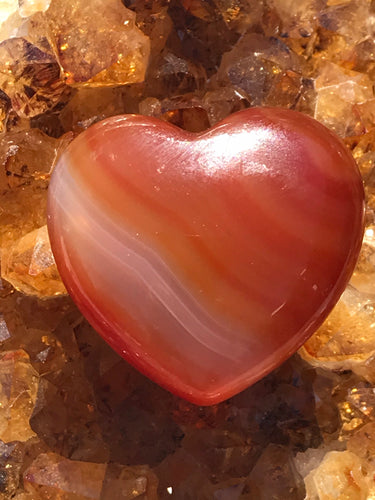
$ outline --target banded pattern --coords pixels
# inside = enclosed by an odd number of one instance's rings
[[[297,113],[279,109],[255,109],[238,112],[204,134],[194,135],[154,119],[132,115],[111,118],[91,127],[74,141],[55,169],[49,191],[49,229],[55,258],[66,286],[86,317],[115,349],[143,372],[173,392],[200,404],[216,403],[243,389],[263,376],[298,348],[321,323],[341,294],[352,272],[360,246],[363,221],[363,188],[355,163],[340,141],[316,121]]]

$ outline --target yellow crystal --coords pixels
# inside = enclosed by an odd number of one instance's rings
[[[19,12],[22,17],[28,17],[32,15],[37,12],[45,12],[48,8],[51,2],[51,0],[18,0],[19,2]]]
[[[355,106],[365,103],[373,98],[373,93],[372,82],[366,75],[352,71],[346,70],[336,64],[330,63],[325,63],[319,70],[319,74],[315,81],[315,86],[317,93],[317,97],[315,111],[315,118],[342,137],[350,135],[357,135],[364,132],[362,122],[355,110]]]
[[[365,500],[368,498],[369,488],[367,473],[363,466],[362,460],[356,455],[349,451],[332,451],[327,453],[318,467],[314,469],[305,477],[306,495],[305,500]]]
[[[11,22],[11,18],[15,13],[17,16],[18,6],[18,0],[2,0],[0,3],[0,33],[1,35],[3,29],[4,31]],[[0,40],[1,42],[1,38],[0,36]]]
[[[0,229],[0,247],[10,246],[18,239],[33,230],[46,224],[46,200],[49,175],[60,154],[72,138],[71,134],[66,134],[59,139],[52,138],[37,129],[17,131],[4,134],[0,137],[0,216],[1,220]]]
[[[242,33],[249,30],[249,26],[255,25],[260,20],[263,13],[262,4],[259,2],[253,2],[250,0],[213,0],[216,6],[220,12],[225,22],[230,28]]]
[[[357,265],[351,279],[351,284],[359,291],[366,294],[375,294],[375,224],[371,224],[366,229],[364,235],[363,242]]]
[[[330,315],[318,330],[304,345],[299,352],[302,357],[313,365],[331,369],[355,369],[369,359],[375,353],[375,318],[374,314],[375,302],[371,297],[362,294],[349,285]]]
[[[18,441],[26,441],[35,435],[29,424],[29,420],[31,416],[36,402],[38,387],[38,377],[36,372],[30,363],[29,357],[24,350],[17,351],[8,351],[0,353],[0,439],[5,442]]]
[[[142,82],[145,76],[150,49],[149,39],[135,26],[135,14],[124,7],[121,0],[95,0],[88,2],[84,0],[76,0],[69,2],[62,0],[52,0],[51,4],[45,15],[51,30],[52,36],[51,42],[54,47],[66,81],[69,85],[84,86],[111,86]]]
[[[375,465],[375,422],[370,422],[357,431],[348,441],[348,449],[357,455],[361,458]]]
[[[1,262],[1,272],[2,278],[8,281],[18,290],[30,295],[35,295],[41,298],[46,298],[66,294],[66,290],[62,282],[57,269],[49,242],[47,227],[44,226],[27,234],[19,239],[12,246],[3,248]]]
[[[26,492],[41,500],[57,499],[62,500],[93,500],[106,499],[110,500],[143,498],[149,500],[157,500],[156,490],[157,486],[157,479],[147,466],[135,466],[131,467],[112,465],[70,460],[54,453],[44,453],[39,455],[24,473],[24,483]],[[109,486],[107,480],[111,479]]]
[[[70,500],[99,499],[106,468],[105,464],[97,464],[85,462],[71,461],[53,453],[46,453],[38,456],[24,474],[24,482],[25,490],[41,500],[47,499],[58,498],[61,500]]]
[[[52,109],[60,102],[67,98],[70,90],[61,79],[60,69],[51,48],[45,41],[41,40],[39,45],[30,42],[30,38],[25,35],[25,37],[13,37],[0,43],[0,87],[10,99],[14,110],[18,115],[24,118],[33,117]]]
[[[317,18],[319,11],[320,4],[315,0],[301,0],[297,2],[293,0],[270,0],[269,4],[276,9],[277,12],[280,17],[282,23],[283,31],[293,37],[297,37],[301,36],[301,33],[305,35],[311,34],[317,24]]]

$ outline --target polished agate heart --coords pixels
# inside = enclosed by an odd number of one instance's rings
[[[53,251],[64,283],[84,315],[114,349],[147,376],[178,395],[198,404],[213,404],[232,396],[264,376],[299,348],[322,322],[340,296],[353,270],[361,242],[363,219],[363,187],[354,161],[339,139],[319,123],[302,114],[281,109],[255,108],[234,114],[205,133],[192,134],[156,119],[133,115],[114,117],[93,126],[74,140],[54,170],[49,191],[49,228]]]

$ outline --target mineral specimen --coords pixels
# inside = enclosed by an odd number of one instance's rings
[[[375,336],[373,316],[374,310],[374,297],[360,294],[357,290],[349,286],[344,292],[332,313],[318,330],[304,345],[300,351],[303,358],[316,365],[333,369],[355,369],[356,364],[366,362],[375,351]]]
[[[322,66],[319,75],[315,81],[315,87],[317,91],[317,97],[314,117],[341,136],[354,135],[358,135],[364,132],[364,128],[361,118],[361,113],[353,112],[356,108],[356,106],[373,98],[372,83],[370,79],[362,74],[346,70],[331,63]]]
[[[30,427],[29,420],[32,414],[36,400],[38,385],[38,378],[37,374],[31,365],[27,353],[21,350],[17,351],[12,351],[2,352],[0,358],[0,439],[4,442],[18,441],[23,442],[35,435]]]
[[[295,103],[299,93],[300,84],[291,84],[298,89],[293,91],[289,97],[286,91],[290,84],[280,82],[285,76],[288,70],[291,78],[294,73],[300,79],[301,62],[295,53],[291,52],[281,40],[272,39],[253,33],[243,36],[232,50],[224,55],[217,73],[218,81],[222,84],[240,89],[248,95],[253,105],[275,105],[275,95],[271,98],[270,93],[277,94],[279,98],[284,100],[284,103],[277,103],[291,108]],[[271,103],[266,101],[272,99]],[[277,86],[281,87],[277,91]]]
[[[18,441],[7,443],[0,441],[0,467],[2,472],[0,481],[1,489],[0,498],[13,498],[18,488],[20,480],[20,472],[23,464],[24,454],[23,445]]]
[[[1,205],[0,244],[4,248],[13,244],[21,237],[32,231],[46,224],[46,202],[48,181],[50,173],[60,153],[72,138],[70,133],[58,139],[51,137],[37,129],[27,129],[8,132],[0,136],[0,183]]]
[[[22,17],[26,18],[32,15],[37,12],[44,12],[50,7],[51,0],[19,0],[19,13]]]
[[[0,0],[0,256],[4,273],[10,250],[28,241],[30,245],[10,267],[17,290],[7,280],[0,280],[1,409],[2,436],[0,442],[0,500],[40,500],[42,496],[74,499],[97,495],[103,500],[138,498],[212,500],[305,499],[306,494],[317,500],[374,498],[375,386],[375,271],[373,254],[375,222],[375,102],[373,86],[375,79],[375,3],[370,0],[85,0]],[[45,208],[49,174],[59,153],[71,138],[104,118],[123,113],[143,113],[193,131],[203,131],[234,112],[257,104],[292,108],[316,118],[343,137],[360,168],[366,191],[366,221],[364,242],[352,280],[334,311],[302,351],[281,366],[253,386],[220,405],[201,407],[189,404],[157,386],[118,356],[83,318],[68,296],[50,296],[50,285],[58,283],[37,266],[39,274],[29,275],[31,256],[47,256],[35,237],[46,224]],[[272,212],[278,213],[278,204],[271,203]]]
[[[34,498],[45,500],[56,498],[64,500],[80,500],[121,499],[144,498],[150,500],[156,500],[157,480],[155,475],[145,466],[123,467],[112,464],[108,465],[69,460],[54,453],[40,454],[25,472],[23,477],[26,491],[32,494]]]
[[[306,500],[325,499],[329,500],[335,498],[339,499],[362,500],[368,499],[370,490],[366,471],[361,460],[354,454],[348,451],[339,452],[333,451],[326,455],[320,465],[305,478],[306,490]]]
[[[86,316],[118,352],[153,379],[187,399],[205,404],[221,401],[253,383],[293,352],[315,329],[339,297],[353,269],[362,236],[363,190],[356,166],[338,139],[316,122],[297,113],[267,108],[239,112],[205,134],[195,137],[154,119],[125,116],[102,122],[85,132],[74,142],[55,169],[49,191],[49,228],[57,264],[69,291]]]
[[[63,0],[52,0],[51,4],[45,15],[52,33],[52,42],[56,49],[57,57],[63,71],[67,83],[71,85],[98,86],[109,86],[139,82],[143,81],[147,65],[149,52],[149,39],[135,25],[135,14],[124,7],[120,0],[105,1],[101,0],[95,0],[88,3],[84,0],[77,0],[67,3]],[[96,23],[92,23],[92,15],[95,11]]]
[[[66,293],[65,288],[60,279],[51,250],[46,225],[31,232],[21,238],[11,246],[4,249],[2,254],[1,263],[1,274],[3,278],[11,283],[15,288],[24,292],[30,295],[36,295],[42,298],[50,297]]]
[[[2,89],[10,99],[14,110],[20,116],[26,118],[35,116],[55,108],[58,103],[67,99],[69,90],[60,77],[60,69],[49,43],[44,47],[39,47],[22,37],[14,37],[0,43],[0,84]]]

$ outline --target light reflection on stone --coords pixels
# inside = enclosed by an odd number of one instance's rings
[[[165,393],[120,360],[84,321],[66,296],[41,301],[33,295],[37,274],[27,276],[34,284],[21,282],[16,272],[17,292],[7,281],[0,282],[0,367],[2,392],[0,449],[1,499],[36,500],[41,494],[64,495],[61,473],[59,487],[41,491],[50,470],[63,460],[67,471],[92,471],[79,486],[84,493],[95,481],[92,470],[99,471],[93,494],[102,495],[104,484],[111,499],[118,488],[138,486],[140,496],[146,476],[150,498],[204,498],[253,500],[270,491],[284,500],[283,487],[288,484],[298,500],[306,498],[301,484],[305,478],[307,498],[327,498],[329,486],[336,496],[344,491],[348,499],[375,498],[373,487],[375,354],[373,327],[375,320],[373,239],[375,202],[375,102],[372,87],[375,75],[373,2],[362,0],[274,0],[252,2],[248,0],[184,0],[180,2],[133,0],[124,2],[132,13],[118,2],[64,2],[43,0],[0,1],[0,244],[8,248],[45,224],[45,202],[48,177],[62,135],[68,131],[77,134],[102,118],[126,112],[156,116],[191,130],[202,130],[235,111],[253,105],[281,105],[315,116],[342,136],[360,166],[367,194],[367,227],[360,259],[350,286],[328,320],[300,352],[307,362],[295,357],[263,381],[226,403],[209,409],[194,407]],[[37,294],[50,297],[51,281],[42,272],[44,291],[39,287]],[[274,469],[274,456],[284,457],[279,477]],[[107,468],[108,461],[130,465]],[[22,270],[35,270],[30,258]],[[130,23],[121,27],[120,18]]]

